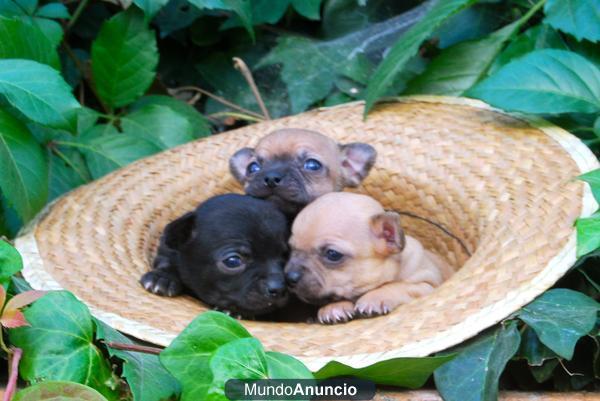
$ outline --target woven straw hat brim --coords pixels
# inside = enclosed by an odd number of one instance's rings
[[[228,172],[228,158],[239,148],[255,144],[263,136],[276,128],[295,127],[317,130],[341,142],[364,141],[378,149],[377,163],[359,191],[375,197],[387,208],[406,211],[434,220],[462,239],[473,255],[469,258],[458,242],[426,222],[404,217],[403,228],[460,270],[430,296],[402,306],[389,315],[332,326],[312,324],[242,321],[248,330],[262,341],[266,348],[292,354],[316,370],[333,359],[358,368],[383,360],[403,356],[424,356],[451,347],[504,319],[553,285],[576,261],[575,219],[592,214],[598,207],[588,186],[575,177],[598,167],[598,160],[580,140],[563,130],[541,120],[506,114],[474,100],[444,97],[412,97],[378,105],[364,122],[360,102],[265,122],[190,143],[137,162],[74,191],[54,202],[16,243],[25,260],[24,276],[35,289],[68,289],[89,306],[93,314],[119,330],[152,343],[167,345],[205,307],[190,297],[163,298],[145,292],[137,281],[142,273],[148,270],[164,225],[211,195],[242,190]]]

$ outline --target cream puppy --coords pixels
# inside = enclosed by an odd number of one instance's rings
[[[287,284],[299,298],[309,303],[323,305],[318,311],[318,320],[323,323],[335,323],[347,321],[355,317],[387,314],[398,306],[430,293],[454,273],[453,269],[438,256],[425,249],[418,240],[405,234],[400,226],[400,216],[394,212],[386,212],[377,200],[365,195],[339,192],[323,195],[303,209],[293,223],[291,240],[292,254],[285,268]]]

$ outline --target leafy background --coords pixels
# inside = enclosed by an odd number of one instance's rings
[[[501,109],[541,115],[580,137],[596,155],[600,150],[600,0],[424,0],[148,0],[76,1],[0,0],[0,234],[10,239],[52,199],[138,159],[192,140],[265,119],[298,113],[311,108],[365,100],[365,117],[379,98],[403,94],[438,94],[479,98]],[[600,212],[577,222],[579,261],[554,288],[494,328],[448,352],[433,357],[390,360],[357,371],[336,362],[312,373],[292,357],[267,351],[234,320],[213,312],[199,316],[160,356],[116,349],[106,343],[135,343],[91,316],[88,309],[67,292],[51,292],[28,307],[8,301],[1,316],[22,316],[31,326],[11,327],[15,322],[0,319],[6,337],[0,345],[10,362],[20,361],[20,380],[33,385],[15,396],[24,401],[66,392],[87,400],[223,399],[223,381],[228,377],[326,377],[351,374],[384,384],[412,388],[435,386],[446,400],[495,400],[499,388],[530,390],[595,390],[600,384],[599,284]],[[22,265],[18,253],[5,242],[0,242],[0,281],[12,296],[28,289],[16,275]],[[231,58],[240,57],[249,68],[268,113],[262,110],[246,79]],[[600,174],[598,170],[579,177],[589,183],[600,199]]]

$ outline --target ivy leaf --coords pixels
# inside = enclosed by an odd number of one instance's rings
[[[518,317],[534,330],[543,344],[560,356],[569,360],[573,357],[575,346],[579,338],[589,333],[595,326],[600,304],[584,294],[569,289],[554,289],[544,293],[538,298],[526,306],[519,312]]]
[[[169,0],[133,0],[133,3],[137,5],[141,9],[143,10],[147,20],[149,20],[153,18],[163,6],[165,6]]]
[[[127,11],[117,14],[104,23],[97,37],[93,42],[91,54],[93,78],[98,94],[104,103],[111,107],[121,107],[129,104],[143,95],[153,82],[159,57],[154,33],[146,24],[142,13],[133,7]]]
[[[112,401],[118,399],[117,393],[114,389],[114,379],[110,366],[100,351],[94,344],[94,325],[88,308],[70,293],[65,291],[49,292],[24,312],[25,316],[31,327],[23,327],[9,330],[10,343],[24,350],[19,370],[22,378],[30,382],[36,382],[42,380],[60,380],[71,381],[90,386]]]
[[[61,147],[57,147],[54,152],[49,156],[49,171],[50,189],[49,200],[53,200],[67,192],[90,181],[92,179],[82,154],[78,150]]]
[[[312,379],[313,375],[304,364],[292,356],[276,352],[269,351],[271,352],[266,352],[266,360],[268,368],[268,374],[270,379],[283,379],[287,378],[302,379]]]
[[[0,15],[12,17],[13,16],[28,15],[32,15],[37,7],[38,1],[36,0],[0,0]]]
[[[108,351],[111,356],[116,357],[123,361],[123,371],[122,375],[127,381],[133,395],[133,401],[158,401],[175,398],[177,397],[180,391],[179,384],[160,363],[158,355],[145,354],[114,349],[107,346]],[[97,332],[96,337],[107,342],[114,342],[124,344],[135,344],[130,339],[99,320],[95,320]]]
[[[546,361],[540,366],[530,366],[529,368],[531,373],[535,380],[539,383],[543,383],[552,378],[555,369],[559,364],[559,359],[551,359]]]
[[[76,99],[72,95],[70,86],[63,79],[57,71],[46,65],[31,60],[11,59],[0,60],[0,93],[7,101],[13,107],[33,121],[56,128],[73,129],[75,115],[80,106]]]
[[[0,240],[0,286],[6,287],[10,282],[12,276],[22,270],[23,264],[21,256],[15,248],[7,242],[3,240]]]
[[[510,111],[517,111],[533,113],[560,113],[575,112],[590,113],[600,110],[600,70],[597,66],[575,53],[561,50],[549,49],[535,51],[508,64],[467,92],[467,96],[479,98],[497,107]]]
[[[0,108],[0,172],[0,187],[3,194],[22,220],[26,221],[34,217],[37,212],[44,206],[48,196],[48,166],[43,150],[35,140],[33,136],[21,122]]]
[[[94,389],[84,385],[76,383],[64,381],[44,381],[23,389],[15,394],[14,401],[107,401],[104,397]]]
[[[64,4],[56,2],[57,3],[49,3],[44,5],[38,9],[35,15],[39,17],[51,18],[60,19],[67,19],[71,17],[68,10]]]
[[[182,385],[182,392],[181,401],[192,401],[205,399],[213,379],[213,375],[210,370],[210,359],[221,346],[233,341],[252,336],[236,320],[221,313],[209,311],[201,314],[188,325],[171,344],[160,355],[160,360],[163,365]]]
[[[114,170],[125,166],[141,158],[151,155],[160,151],[161,149],[153,143],[147,140],[128,134],[111,132],[115,128],[111,129],[106,126],[97,126],[97,129],[108,128],[109,133],[97,136],[88,133],[84,133],[81,138],[81,143],[63,142],[59,143],[72,146],[80,149],[84,155],[92,178],[96,179]]]
[[[426,16],[417,23],[394,44],[385,58],[379,65],[373,74],[370,80],[365,93],[365,108],[364,112],[365,116],[375,104],[376,100],[385,94],[388,88],[394,81],[396,77],[403,69],[406,63],[417,54],[419,48],[422,42],[426,40],[441,24],[444,21],[464,8],[469,6],[475,2],[475,0],[449,0],[436,2]]]
[[[127,115],[121,119],[121,126],[125,134],[140,138],[150,142],[161,149],[167,149],[194,140],[193,132],[193,128],[188,119],[178,113],[167,107],[158,105],[149,105]]]
[[[253,42],[255,39],[255,35],[252,22],[252,5],[250,0],[189,0],[189,2],[201,10],[205,8],[208,9],[216,9],[229,10],[235,12],[244,27],[245,27]]]
[[[252,10],[251,12],[253,25],[270,24],[276,24],[284,15],[287,10],[291,6],[300,14],[305,17],[312,20],[320,20],[320,7],[322,0],[280,0],[276,1],[268,0],[255,0],[251,2]],[[230,19],[223,24],[223,28],[239,27],[242,23],[238,17]]]
[[[600,202],[600,169],[597,169],[581,175],[577,177],[577,178],[586,182],[589,184],[592,191],[596,200]],[[598,125],[598,129],[600,130],[600,116],[596,121],[595,126]]]
[[[577,257],[580,257],[600,248],[600,213],[596,213],[589,217],[577,219],[576,223],[577,237]]]
[[[131,110],[136,111],[149,105],[153,105],[164,106],[169,108],[180,115],[186,118],[191,125],[194,137],[198,138],[208,136],[212,133],[207,119],[192,106],[183,101],[170,96],[154,95],[149,95],[141,98],[131,105]]]
[[[4,299],[1,301],[4,306],[0,320],[1,325],[7,328],[14,328],[29,325],[24,315],[20,309],[31,304],[47,293],[44,291],[29,290],[15,295],[4,305]],[[4,287],[0,286],[0,290],[4,293]]]
[[[556,28],[572,35],[579,40],[586,39],[596,42],[600,39],[600,0],[547,0],[544,10],[546,15],[545,22]]]
[[[58,70],[60,69],[60,63],[56,47],[35,24],[28,23],[23,19],[8,19],[0,18],[0,59],[27,59],[46,64]]]
[[[527,326],[522,335],[520,347],[517,357],[527,360],[528,366],[542,366],[547,361],[558,357],[559,356],[541,342],[533,329]]]
[[[487,334],[478,336],[473,340],[453,351],[459,352],[458,356],[435,371],[434,375],[436,387],[445,401],[479,401],[496,400],[498,396],[498,385],[499,379],[507,363],[519,349],[520,337],[515,322],[510,322]]]

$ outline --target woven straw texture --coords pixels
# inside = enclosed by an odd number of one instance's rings
[[[372,144],[379,151],[376,165],[359,191],[377,198],[387,208],[411,212],[439,222],[462,239],[473,255],[469,258],[459,243],[428,223],[407,217],[402,221],[406,231],[461,270],[430,296],[400,307],[390,315],[330,327],[316,324],[243,321],[244,325],[268,348],[295,355],[315,370],[332,359],[357,367],[398,356],[423,356],[452,346],[496,323],[536,297],[562,276],[575,261],[575,237],[573,223],[577,217],[591,214],[597,206],[587,186],[574,177],[597,167],[597,160],[577,138],[547,123],[509,116],[479,102],[456,98],[418,97],[379,105],[365,123],[362,118],[362,103],[320,110],[258,124],[188,144],[140,161],[77,190],[58,200],[17,243],[26,260],[25,276],[35,288],[67,288],[92,308],[92,313],[126,333],[165,346],[205,307],[189,297],[164,298],[146,293],[138,283],[139,275],[148,270],[164,225],[210,196],[241,189],[228,172],[228,158],[239,148],[256,143],[258,139],[276,128],[295,127],[317,130],[341,142],[362,141]]]

